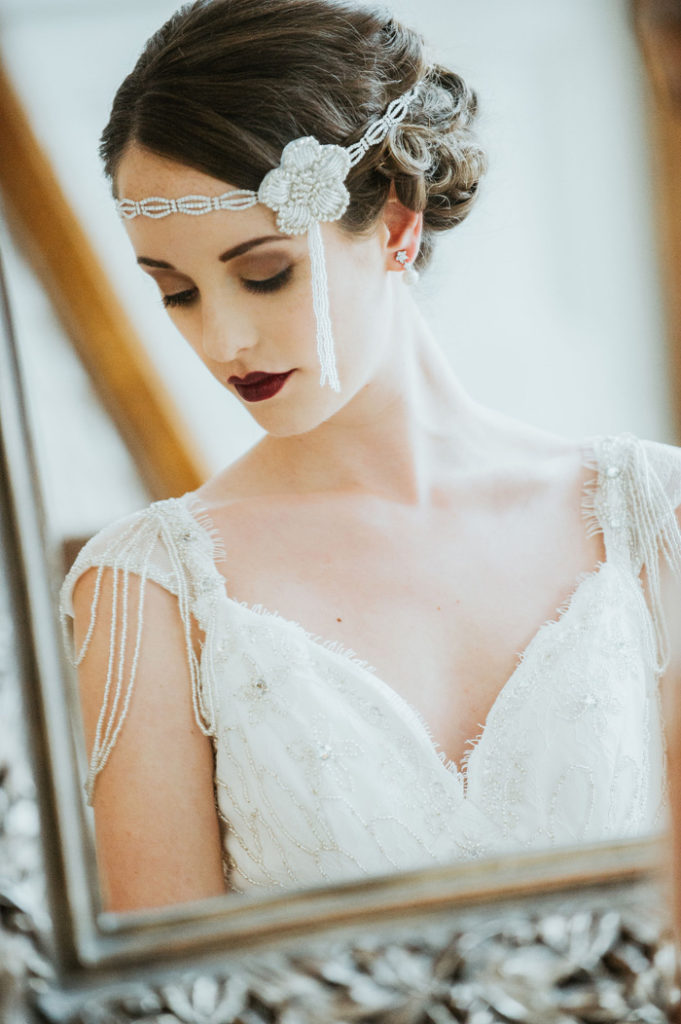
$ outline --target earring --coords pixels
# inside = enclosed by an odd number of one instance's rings
[[[412,285],[415,284],[419,277],[419,273],[410,263],[408,255],[406,250],[399,250],[395,255],[396,260],[400,263],[405,270],[405,283]]]

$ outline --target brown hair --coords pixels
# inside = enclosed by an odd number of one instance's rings
[[[389,103],[424,76],[428,64],[423,38],[379,7],[364,7],[351,0],[196,0],[183,6],[149,39],[134,68],[117,90],[108,124],[102,134],[100,152],[114,189],[117,164],[131,142],[241,188],[256,190],[267,171],[278,165],[284,145],[298,136],[313,135],[321,142],[346,146],[359,139],[370,123],[384,113]],[[425,214],[421,250],[415,264],[420,270],[430,262],[435,234],[460,223],[470,211],[486,161],[471,129],[477,106],[476,95],[457,74],[437,64],[430,66],[425,88],[411,106],[406,118],[365,154],[345,179],[352,200],[339,225],[353,234],[373,229],[394,181],[397,197],[406,207]]]

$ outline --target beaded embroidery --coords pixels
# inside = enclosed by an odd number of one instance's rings
[[[90,567],[111,568],[121,608],[130,576],[159,583],[177,597],[187,638],[188,669],[197,721],[213,742],[216,762],[216,794],[223,833],[225,868],[234,889],[281,888],[345,879],[516,849],[646,833],[664,823],[664,755],[658,691],[666,634],[653,559],[664,553],[681,573],[681,538],[673,511],[681,502],[681,452],[666,446],[620,437],[596,439],[584,461],[595,470],[583,504],[589,530],[603,530],[607,559],[595,571],[580,578],[567,605],[535,634],[499,695],[461,773],[444,763],[419,716],[362,659],[275,613],[230,599],[215,561],[222,553],[215,534],[190,497],[158,503],[99,534],[80,554],[62,589],[62,616],[71,615],[70,593],[77,578]],[[126,643],[136,647],[143,624],[143,601],[137,622],[112,634],[112,669],[88,776],[88,794],[111,756],[134,694],[135,675],[123,680],[114,668]],[[189,651],[188,627],[193,615],[204,637],[199,660]],[[97,590],[87,636],[79,657],[84,657],[97,620]],[[646,602],[638,576],[644,564],[648,573],[650,607]]]

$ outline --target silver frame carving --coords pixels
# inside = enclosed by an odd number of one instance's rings
[[[59,988],[64,1000],[114,984],[146,982],[189,967],[209,974],[245,957],[310,947],[310,943],[348,941],[348,936],[381,931],[392,934],[443,923],[470,928],[503,905],[525,907],[528,915],[553,899],[602,904],[621,899],[622,892],[648,886],[657,893],[662,845],[655,839],[565,849],[433,869],[269,897],[226,897],[141,914],[105,914],[100,910],[95,855],[74,754],[71,724],[75,697],[63,657],[53,587],[58,572],[48,572],[45,521],[26,410],[20,370],[0,262],[0,570],[6,571],[12,624],[40,816],[42,850],[53,933],[51,954]]]

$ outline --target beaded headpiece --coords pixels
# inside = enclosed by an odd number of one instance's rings
[[[317,348],[321,369],[320,385],[340,391],[329,311],[328,284],[320,222],[339,220],[350,202],[350,195],[344,183],[350,169],[358,163],[369,148],[383,141],[390,129],[404,119],[411,104],[425,85],[422,79],[407,92],[391,102],[382,116],[370,124],[360,140],[348,147],[321,143],[313,136],[300,137],[288,143],[283,150],[280,164],[265,175],[257,191],[235,189],[218,196],[189,195],[178,198],[150,197],[139,200],[124,198],[115,201],[117,210],[122,219],[144,216],[156,219],[175,213],[200,215],[219,210],[243,210],[260,202],[277,213],[277,229],[288,236],[307,233],[311,262],[313,298],[317,332]]]

